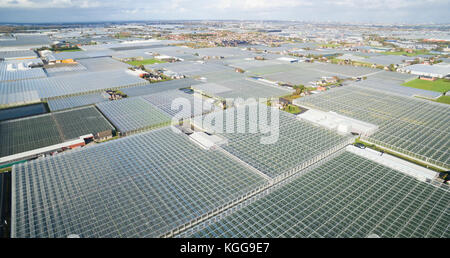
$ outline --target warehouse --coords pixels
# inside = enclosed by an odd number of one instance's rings
[[[431,65],[421,64],[417,64],[401,68],[398,70],[416,75],[417,75],[429,77],[440,78],[444,78],[448,76],[450,76],[450,64],[446,63],[442,63],[440,64]]]
[[[334,112],[325,112],[318,110],[310,109],[298,115],[297,114],[297,118],[303,120],[312,122],[321,126],[337,132],[344,135],[349,134],[354,134],[368,136],[373,134],[378,130],[378,126],[365,122],[354,119],[338,114]]]

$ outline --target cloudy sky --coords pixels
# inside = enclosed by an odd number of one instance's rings
[[[450,0],[119,0],[0,0],[0,22],[78,22],[101,21],[146,20],[204,19],[282,20],[289,20],[323,22],[331,21],[346,22],[395,23],[450,23]]]

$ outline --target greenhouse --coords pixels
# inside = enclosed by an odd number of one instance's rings
[[[394,80],[400,83],[400,84],[413,79],[417,78],[417,76],[405,73],[394,72],[386,71],[379,71],[379,72],[369,75],[368,78],[378,79],[387,80]]]
[[[386,93],[392,93],[401,95],[406,96],[419,96],[427,98],[435,99],[442,95],[440,92],[431,91],[409,87],[402,86],[400,81],[393,80],[389,79],[380,79],[369,77],[369,79],[363,80],[355,83],[356,85],[369,88],[369,89],[380,90]]]
[[[38,56],[35,51],[31,50],[17,50],[13,51],[0,51],[0,59],[9,60],[13,59],[32,58],[38,58]]]
[[[125,63],[116,60],[111,58],[112,57],[99,57],[95,58],[91,58],[81,59],[77,61],[80,64],[87,68],[88,71],[91,72],[105,71],[112,70],[125,70],[129,67],[131,67],[131,66]]]
[[[61,66],[49,67],[45,68],[45,70],[49,77],[61,76],[73,74],[79,72],[84,72],[88,69],[79,63],[77,63],[75,64]]]
[[[290,94],[293,90],[274,85],[268,85],[258,81],[254,79],[246,78],[240,78],[238,79],[228,80],[212,83],[194,85],[193,88],[201,90],[208,95],[223,98],[264,98],[277,97]]]
[[[21,80],[39,78],[46,78],[47,76],[43,69],[41,68],[31,68],[23,70],[8,70],[7,67],[9,65],[14,65],[10,63],[2,62],[0,62],[0,82],[14,81]],[[14,64],[15,68],[18,64]]]
[[[95,133],[115,129],[109,123],[96,108],[91,106],[92,107],[88,107],[52,113],[53,118],[57,121],[58,129],[62,132],[63,138],[65,141],[78,138],[80,136],[91,133],[95,134]]]
[[[210,73],[215,72],[232,71],[234,70],[230,67],[225,66],[211,62],[203,62],[189,61],[187,62],[183,62],[167,63],[148,65],[144,66],[148,69],[161,69],[163,68],[172,72],[189,76],[199,76]]]
[[[279,72],[267,75],[263,77],[271,81],[287,83],[294,85],[300,84],[307,85],[313,82],[320,80],[322,76],[332,76],[335,74],[308,70],[304,69],[296,69],[298,70],[291,71],[287,71]]]
[[[93,93],[91,94],[87,94],[67,97],[55,98],[50,99],[47,101],[49,108],[52,112],[55,111],[67,109],[84,106],[94,104],[108,100],[109,95],[105,93]]]
[[[6,156],[56,144],[82,136],[90,133],[95,134],[95,133],[114,129],[95,107],[88,107],[78,109],[35,116],[28,118],[24,118],[0,122],[0,157]]]
[[[247,71],[251,74],[253,75],[264,76],[271,74],[290,71],[296,72],[294,71],[302,69],[312,66],[314,66],[314,64],[307,64],[301,63],[303,64],[276,64],[257,67],[251,68],[249,70],[245,70]]]
[[[167,125],[169,125],[171,121],[171,117],[147,101],[140,97],[134,97],[125,99],[107,102],[98,103],[96,105],[99,109],[116,128],[123,134],[128,134],[142,131]]]
[[[450,121],[450,108],[446,105],[416,98],[406,97],[377,90],[370,89],[360,86],[353,85],[336,89],[323,93],[294,100],[297,105],[328,111],[333,111],[360,120],[379,125],[378,131],[366,139],[368,141],[423,161],[446,168],[450,168],[450,132],[448,128]]]
[[[377,73],[381,71],[378,69],[359,66],[341,65],[325,63],[316,63],[318,64],[311,69],[314,70],[322,72],[331,73],[332,73],[338,76],[351,77],[360,77],[369,75],[373,73]]]
[[[35,149],[56,144],[63,142],[58,130],[56,123],[50,114],[45,114],[43,115],[36,116],[29,118],[24,118],[0,122],[0,157],[7,156]]]
[[[184,228],[191,223],[221,211],[231,203],[239,200],[265,186],[267,182],[260,176],[250,171],[245,167],[216,151],[207,151],[194,144],[185,135],[172,132],[172,128],[164,128],[146,133],[132,136],[90,147],[74,150],[69,153],[13,166],[12,176],[12,237],[65,237],[74,234],[84,237],[150,237],[169,236]]]
[[[447,185],[437,186],[424,182],[351,153],[344,152],[272,191],[255,197],[247,205],[216,222],[212,219],[197,228],[189,230],[188,237],[227,237],[244,238],[251,237],[296,238],[300,237],[363,238],[373,235],[384,238],[416,238],[420,237],[441,238],[450,238],[450,231],[448,227],[448,215],[450,204],[450,190]]]
[[[236,80],[247,78],[244,74],[238,73],[233,70],[224,70],[226,71],[221,71],[206,73],[201,76],[198,77],[203,78],[204,78],[203,82],[208,82],[217,83],[225,81]]]
[[[109,57],[115,52],[107,50],[102,50],[104,51],[71,51],[65,52],[53,53],[54,57],[59,60],[69,59],[73,59],[78,60],[89,58],[104,57]],[[85,47],[84,45],[83,48]]]
[[[276,64],[250,68],[248,71],[251,74],[264,77],[265,79],[294,84],[306,84],[312,81],[318,80],[324,76],[337,76],[343,78],[369,75],[373,73],[380,72],[380,70],[364,67],[357,67],[345,65],[341,65],[320,63],[303,63],[281,64]]]
[[[183,88],[185,88],[201,83],[201,82],[191,79],[184,78],[186,79],[171,80],[169,81],[148,84],[141,86],[132,87],[120,89],[130,97],[147,95],[157,93],[169,90],[173,90]]]
[[[264,145],[261,141],[262,137],[269,137],[272,133],[275,138],[277,132],[271,132],[263,133],[258,121],[264,121],[260,117],[254,118],[249,116],[250,113],[259,112],[263,105],[258,105],[259,109],[252,109],[248,106],[242,106],[238,108],[228,109],[225,112],[215,113],[213,115],[224,119],[222,130],[213,125],[209,125],[204,118],[203,124],[205,128],[212,132],[220,130],[218,134],[223,136],[230,141],[223,149],[272,178],[278,180],[295,173],[309,165],[342,148],[354,140],[348,136],[342,136],[331,130],[321,128],[304,121],[297,120],[294,115],[279,110],[279,128],[274,119],[274,130],[279,130],[278,135],[278,140],[274,143]],[[229,132],[227,117],[233,116],[233,129]],[[272,124],[270,107],[268,110],[268,119],[266,125]],[[246,131],[238,131],[242,124]],[[256,132],[252,132],[250,128],[258,128]],[[240,116],[242,112],[246,116]]]
[[[205,98],[198,94],[187,94],[180,90],[172,90],[159,93],[152,94],[141,97],[167,114],[172,117],[176,116],[178,118],[188,118],[210,112],[211,110],[205,102]],[[190,108],[186,109],[187,107],[181,106],[183,107],[172,108],[172,105],[176,105],[178,103],[184,103],[189,102]],[[177,99],[180,102],[176,102]],[[211,104],[210,107],[214,107]]]
[[[44,99],[61,96],[71,96],[86,93],[99,92],[106,89],[116,89],[124,87],[130,87],[148,84],[147,81],[123,71],[118,70],[116,71],[92,72],[88,73],[76,73],[72,75],[61,76],[38,79],[23,80],[10,82],[0,82],[0,96],[8,95],[9,96],[16,96],[15,98],[9,97],[4,99],[0,99],[0,104],[12,104],[18,102],[22,102],[27,100],[27,94],[30,92],[34,92],[38,94],[39,98]]]
[[[276,65],[285,64],[286,63],[281,61],[275,60],[256,60],[252,57],[250,61],[246,58],[241,58],[235,60],[229,61],[231,60],[224,60],[231,66],[240,68],[246,71],[261,67],[272,66]]]

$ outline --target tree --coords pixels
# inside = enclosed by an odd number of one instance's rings
[[[390,71],[396,71],[395,65],[394,64],[390,64],[388,67]]]
[[[295,85],[292,87],[296,90],[295,94],[297,95],[299,95],[305,90],[305,86],[301,84],[297,85]]]

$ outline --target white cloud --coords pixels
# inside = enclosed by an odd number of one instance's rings
[[[123,9],[135,9],[137,5],[144,10],[148,5],[155,8],[168,9],[173,11],[188,10],[195,11],[200,9],[213,11],[216,10],[242,10],[246,11],[255,10],[262,10],[269,11],[275,9],[284,9],[288,10],[292,8],[306,7],[310,7],[328,9],[335,7],[342,7],[364,9],[374,9],[385,10],[403,8],[410,8],[419,6],[426,7],[431,7],[438,4],[441,5],[449,4],[449,0],[352,0],[215,0],[211,1],[207,0],[157,0],[153,1],[139,0],[123,0],[119,1],[103,0],[6,0],[0,0],[0,8],[71,8],[75,7],[82,8],[93,8],[103,6],[116,6]]]
[[[323,2],[325,7],[325,5],[334,6],[332,5],[351,8],[372,9],[385,10],[405,8],[411,8],[419,6],[428,7],[438,4],[447,4],[450,2],[447,0],[375,0],[377,1],[371,0],[327,0]]]
[[[30,9],[53,8],[91,8],[100,7],[103,3],[98,1],[82,0],[51,0],[47,1],[25,0],[0,0],[0,6],[3,8],[25,8]]]
[[[332,21],[378,21],[387,22],[396,21],[421,22],[425,21],[450,22],[448,12],[450,5],[450,0],[211,0],[123,0],[117,1],[103,0],[0,0],[1,21],[27,20],[51,20],[64,21],[70,17],[74,20],[85,19],[90,21],[95,20],[116,20],[185,19],[262,19]],[[60,8],[65,15],[56,17],[49,16],[53,8]]]
[[[220,9],[230,9],[253,10],[266,10],[280,8],[289,8],[303,6],[310,6],[314,4],[314,1],[294,0],[221,0],[211,4],[211,6]]]

